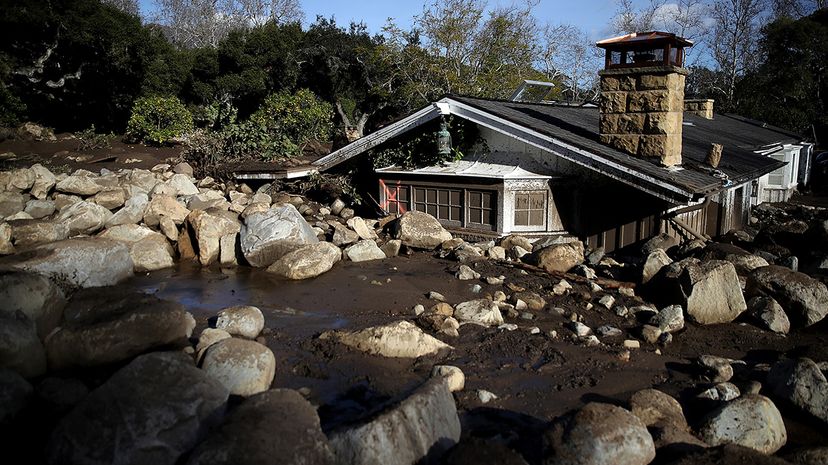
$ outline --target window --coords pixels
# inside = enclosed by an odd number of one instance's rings
[[[785,173],[789,165],[786,165],[772,172],[768,175],[768,179],[767,184],[772,187],[782,187],[785,182]],[[770,157],[779,161],[785,162],[786,160],[785,153],[781,151],[769,155]]]
[[[495,217],[496,209],[493,208],[495,196],[493,192],[485,191],[475,191],[469,190],[467,192],[468,222],[470,226],[476,226],[483,225],[494,228],[495,223]]]
[[[384,207],[389,214],[400,214],[404,213],[410,209],[410,186],[390,185],[385,185],[383,182],[381,185],[384,190],[385,203]]]
[[[420,211],[425,212],[440,220],[451,222],[455,222],[459,225],[462,220],[462,192],[459,190],[419,187],[414,187],[414,209]]]
[[[538,226],[542,227],[545,225],[546,213],[546,192],[528,192],[524,193],[515,193],[515,201],[514,226]]]

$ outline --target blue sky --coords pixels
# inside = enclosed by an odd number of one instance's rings
[[[340,0],[301,0],[306,17],[306,22],[312,22],[318,14],[327,17],[334,16],[339,24],[346,25],[352,20],[365,22],[371,32],[379,32],[388,17],[394,17],[400,26],[410,26],[412,17],[422,11],[424,2],[429,0],[346,1]],[[541,0],[535,10],[536,15],[541,21],[554,24],[567,23],[578,26],[596,40],[608,35],[607,26],[615,10],[615,2],[611,0],[578,0],[574,1],[556,0]],[[140,0],[142,11],[145,15],[153,9],[153,0]],[[499,0],[490,0],[488,5],[497,5]],[[635,3],[645,3],[639,0]]]

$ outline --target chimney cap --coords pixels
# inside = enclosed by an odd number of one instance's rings
[[[690,47],[694,45],[692,41],[678,36],[672,33],[656,31],[650,31],[646,32],[637,32],[607,39],[597,42],[596,46],[600,48],[611,49],[622,47],[651,45],[669,43],[672,45],[680,47]]]

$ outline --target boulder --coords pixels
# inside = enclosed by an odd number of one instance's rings
[[[629,402],[632,414],[639,418],[647,427],[656,425],[663,426],[668,425],[680,429],[687,429],[688,425],[682,408],[678,401],[671,396],[655,389],[645,389],[634,393]]]
[[[400,240],[404,246],[420,249],[433,250],[444,242],[452,238],[451,234],[443,228],[439,221],[432,216],[426,213],[417,211],[407,211],[400,218],[389,224],[394,238]]]
[[[23,271],[43,275],[60,284],[72,287],[96,287],[113,285],[133,275],[133,264],[127,246],[116,241],[97,238],[75,238],[41,245],[22,253],[0,259],[0,271]]]
[[[478,299],[457,304],[454,314],[454,318],[461,322],[469,322],[481,324],[487,326],[498,326],[504,323],[503,317],[496,302],[485,299]]]
[[[666,267],[660,276],[664,281],[658,283],[659,290],[670,294],[671,303],[680,304],[686,309],[687,316],[692,320],[702,324],[728,323],[734,320],[747,308],[733,263],[715,260],[701,263],[696,259],[689,258],[672,264]]]
[[[14,192],[4,192],[0,191],[0,219],[9,217],[24,210],[27,200],[27,196]]]
[[[793,405],[828,424],[828,382],[825,375],[813,360],[805,358],[795,360],[784,360],[776,363],[772,368],[767,379],[767,383],[774,395],[785,400]]]
[[[12,230],[12,235],[15,245],[19,248],[23,248],[63,240],[68,238],[70,233],[68,225],[64,223],[56,221],[33,220],[13,221]]]
[[[242,339],[232,338],[220,341],[209,348],[203,358],[201,367],[208,375],[217,380],[229,390],[230,394],[246,397],[257,394],[268,390],[275,376],[276,363],[275,358],[271,350],[258,342]]]
[[[547,465],[604,465],[626,464],[631,465],[646,465],[655,458],[655,447],[651,436],[643,422],[637,417],[625,409],[613,405],[598,403],[590,403],[577,411],[558,419],[544,436],[547,453],[543,463]]]
[[[232,337],[228,332],[221,329],[211,328],[208,327],[203,330],[199,336],[197,344],[195,348],[196,354],[196,361],[199,365],[203,359],[203,356],[207,349],[213,345],[221,341]]]
[[[158,225],[161,217],[165,216],[173,220],[175,224],[180,225],[185,221],[190,212],[187,208],[173,197],[168,195],[157,195],[148,202],[144,211],[144,222],[148,225],[153,227]]]
[[[733,263],[736,271],[740,276],[746,276],[754,269],[768,265],[768,263],[764,258],[754,255],[739,247],[731,244],[717,243],[714,242],[707,245],[701,253],[701,258],[703,261],[708,260],[724,260]]]
[[[712,355],[700,355],[697,360],[698,363],[703,372],[702,376],[711,382],[716,383],[728,382],[733,376],[734,372],[730,359],[725,358]]]
[[[96,194],[89,200],[110,210],[112,210],[120,207],[125,204],[125,197],[124,190],[120,188],[110,189],[101,191]]]
[[[436,365],[432,368],[431,377],[442,377],[446,382],[450,391],[453,392],[458,392],[463,390],[465,385],[465,376],[461,369],[457,367],[449,365]]]
[[[475,271],[467,265],[461,265],[458,271],[455,275],[456,278],[460,280],[476,280],[480,279],[481,274]]]
[[[98,237],[114,240],[123,243],[128,246],[130,255],[133,261],[135,272],[141,272],[152,271],[170,267],[174,265],[174,251],[163,235],[143,226],[132,224],[124,224],[111,227],[99,234]]]
[[[392,239],[387,242],[380,247],[385,254],[387,258],[398,256],[400,252],[401,246],[402,245],[401,241],[396,239]]]
[[[746,294],[750,296],[765,295],[772,297],[782,306],[791,322],[795,327],[805,327],[821,321],[828,313],[828,289],[825,284],[807,275],[781,266],[771,265],[754,269],[748,277],[746,287]]]
[[[14,253],[15,249],[12,243],[12,238],[13,230],[11,226],[7,223],[0,223],[0,255],[6,255]]]
[[[265,212],[253,213],[246,218],[240,232],[240,238],[241,250],[249,264],[256,267],[262,267],[269,266],[286,254],[303,246],[318,243],[319,241],[315,233],[296,208],[289,204],[283,204],[274,206]]]
[[[54,193],[53,197],[57,210],[61,211],[67,207],[82,200],[79,196],[63,194],[61,193]]]
[[[773,403],[767,398],[760,395],[748,394],[721,406],[710,414],[698,431],[700,436],[706,443],[715,446],[725,444],[735,444],[750,448],[766,454],[772,454],[784,446],[787,440],[787,434],[781,414]]]
[[[152,353],[137,358],[114,374],[110,379],[93,391],[57,425],[48,447],[48,462],[52,464],[79,463],[91,465],[118,464],[140,464],[173,465],[179,462],[182,456],[198,444],[210,426],[216,423],[225,408],[229,392],[222,384],[194,366],[188,357],[180,353]]]
[[[747,304],[749,314],[766,329],[782,334],[787,334],[790,330],[790,322],[787,315],[779,303],[771,297],[765,296],[756,296],[749,300]]]
[[[643,245],[641,251],[644,256],[648,256],[653,252],[658,249],[665,251],[665,252],[678,245],[679,245],[679,241],[676,237],[663,233],[649,239]]]
[[[30,190],[30,194],[37,199],[41,200],[46,199],[50,191],[56,184],[56,177],[46,168],[39,164],[31,165],[31,169],[34,175],[34,181]]]
[[[12,317],[19,310],[35,323],[38,336],[43,339],[58,325],[63,315],[63,310],[66,304],[66,300],[63,292],[55,283],[40,275],[25,273],[1,273],[0,278],[0,315]]]
[[[648,282],[664,267],[673,263],[673,260],[668,256],[664,250],[659,248],[649,254],[646,259],[642,269],[642,284]]]
[[[174,175],[167,181],[167,185],[173,188],[176,196],[182,196],[195,195],[199,193],[199,190],[191,180],[190,176],[179,173]]]
[[[265,321],[262,313],[257,307],[251,306],[233,306],[221,310],[218,314],[216,322],[216,328],[223,330],[231,335],[240,336],[250,339],[255,339],[263,329]]]
[[[274,389],[248,398],[225,420],[223,424],[195,449],[187,463],[191,465],[304,465],[316,464],[323,465],[336,463],[327,438],[322,431],[316,409],[296,391],[288,389]]]
[[[533,252],[530,262],[543,269],[550,272],[565,272],[584,262],[584,252],[583,243],[579,241],[572,241],[563,243],[553,244]]]
[[[56,184],[55,189],[63,193],[74,194],[81,196],[91,196],[96,194],[102,190],[102,186],[94,181],[95,179],[85,175],[76,174],[67,177]]]
[[[83,400],[89,393],[88,387],[80,380],[73,378],[68,378],[46,377],[36,386],[36,393],[38,400],[57,416],[63,416]]]
[[[350,229],[342,225],[338,222],[334,221],[332,224],[334,231],[332,238],[332,243],[337,246],[349,245],[359,241],[360,238],[358,234]]]
[[[127,172],[122,181],[122,185],[128,198],[141,193],[148,195],[149,193],[159,181],[155,174],[149,171],[140,169],[134,169]]]
[[[79,201],[63,209],[54,220],[68,225],[70,235],[85,234],[92,234],[102,229],[113,215],[109,210],[99,205],[85,201]]]
[[[356,232],[360,239],[365,240],[370,240],[372,241],[378,238],[376,232],[368,226],[364,220],[360,217],[354,217],[346,221],[348,226]]]
[[[329,331],[321,334],[319,338],[325,340],[329,339],[370,354],[387,357],[416,358],[438,354],[454,348],[427,334],[415,325],[407,321],[399,321],[397,322],[356,331]]]
[[[123,224],[136,224],[142,221],[149,199],[146,193],[139,192],[125,201],[124,206],[113,215],[106,223],[106,227],[110,227]]]
[[[35,178],[34,172],[29,168],[21,168],[9,172],[8,181],[5,189],[16,192],[21,192],[29,190],[33,185]]]
[[[44,348],[38,336],[35,322],[19,310],[13,313],[0,313],[0,368],[5,368],[15,371],[25,378],[32,378],[42,375],[46,370],[46,360]]]
[[[6,368],[0,368],[0,426],[10,425],[15,418],[27,405],[33,391],[33,387],[17,372]]]
[[[360,262],[385,259],[387,255],[379,248],[374,240],[362,240],[357,243],[347,247],[344,251],[344,253],[350,261],[356,262]]]
[[[26,205],[24,211],[34,219],[40,219],[52,215],[56,209],[54,202],[50,200],[38,200],[29,200]]]
[[[267,271],[276,274],[285,278],[297,280],[302,279],[306,279],[318,276],[330,270],[334,264],[341,260],[342,254],[338,247],[328,242],[319,242],[311,245],[306,245],[284,255],[268,267]]]
[[[523,236],[517,235],[510,235],[503,239],[500,244],[501,247],[510,252],[515,246],[519,246],[525,250],[532,250],[533,246],[531,241],[527,238]]]
[[[671,333],[683,329],[685,324],[683,311],[680,305],[674,305],[663,308],[650,319],[650,324],[659,328],[663,333]]]
[[[220,258],[220,246],[221,238],[227,235],[238,233],[240,230],[240,223],[236,220],[232,220],[222,215],[200,210],[194,210],[187,216],[187,220],[195,236],[198,252],[199,262],[205,266],[212,264]]]
[[[461,427],[453,397],[444,379],[434,378],[426,382],[398,404],[362,424],[335,431],[329,434],[330,445],[340,465],[378,464],[389,465],[436,464],[444,453],[457,443],[460,438]]]
[[[154,349],[169,347],[184,347],[195,326],[195,321],[180,303],[161,300],[149,295],[129,295],[99,300],[90,297],[88,306],[77,307],[83,303],[73,301],[66,310],[66,322],[46,339],[46,349],[50,369],[59,370],[74,367],[93,367],[123,361]]]

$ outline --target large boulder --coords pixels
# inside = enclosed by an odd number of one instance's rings
[[[227,334],[241,336],[250,339],[256,338],[262,330],[265,324],[265,320],[263,315],[259,308],[252,306],[234,306],[223,309],[218,313],[216,323],[216,328],[227,332]]]
[[[498,326],[504,323],[503,317],[496,302],[486,299],[479,299],[475,300],[458,303],[453,316],[460,322],[468,322],[475,323],[487,326]]]
[[[699,430],[700,437],[709,445],[735,444],[750,448],[766,454],[772,454],[784,446],[787,440],[787,434],[781,414],[774,404],[766,397],[755,394],[747,394],[723,405],[710,414]]]
[[[401,240],[402,244],[413,248],[433,250],[444,242],[451,239],[452,235],[444,229],[437,219],[427,213],[416,211],[409,211],[404,213],[401,217],[390,224],[393,238]]]
[[[149,202],[149,199],[146,193],[139,192],[125,201],[124,206],[113,215],[106,223],[105,227],[111,227],[123,224],[136,224],[142,221],[144,217],[145,210]]]
[[[669,303],[680,304],[684,307],[689,318],[701,324],[727,323],[737,318],[747,307],[741,289],[738,276],[732,263],[715,260],[704,262],[691,258],[668,265],[659,275],[658,290],[667,294]]]
[[[54,202],[50,200],[29,200],[26,205],[24,212],[34,219],[41,219],[52,215],[56,209]]]
[[[6,368],[15,371],[25,378],[32,378],[43,374],[46,370],[46,360],[44,348],[38,335],[35,323],[22,312],[18,310],[12,314],[0,313],[0,368]]]
[[[33,387],[18,373],[12,370],[0,368],[0,426],[11,424],[14,419],[26,406],[33,391]]]
[[[323,465],[336,463],[327,438],[321,429],[320,421],[315,408],[297,392],[289,389],[273,389],[246,399],[190,456],[188,465],[307,465],[316,464]]]
[[[306,245],[284,255],[267,268],[268,272],[273,273],[288,279],[298,280],[312,278],[320,275],[330,270],[334,264],[341,260],[342,254],[339,248],[332,244],[327,242],[319,242],[315,244]]]
[[[31,166],[32,173],[34,174],[34,181],[30,190],[30,194],[37,199],[46,199],[49,193],[56,183],[56,178],[53,173],[39,163]]]
[[[35,178],[34,172],[29,168],[21,168],[9,172],[8,182],[5,188],[11,191],[20,192],[29,190],[33,185]]]
[[[111,218],[113,214],[107,209],[99,205],[85,201],[79,201],[63,209],[55,220],[68,226],[70,235],[83,234],[92,234],[102,229]]]
[[[81,174],[75,174],[65,178],[56,184],[55,189],[63,193],[74,194],[82,196],[91,196],[96,194],[102,190],[102,186],[95,181],[95,179],[89,176]]]
[[[647,427],[658,425],[669,425],[679,429],[686,429],[688,425],[684,415],[683,409],[676,399],[663,392],[653,389],[645,389],[634,393],[629,402],[632,414],[639,418]]]
[[[177,302],[164,301],[148,295],[118,295],[100,298],[93,292],[86,292],[76,296],[66,309],[64,324],[48,337],[45,342],[50,369],[59,370],[74,367],[93,367],[122,361],[155,349],[170,347],[184,347],[195,326],[195,319]]]
[[[111,227],[100,233],[97,237],[118,241],[128,246],[130,255],[133,261],[135,272],[141,272],[152,271],[172,267],[174,263],[174,251],[165,236],[146,227],[134,224],[124,224]]]
[[[127,247],[120,242],[98,238],[76,238],[41,245],[22,253],[0,259],[0,271],[24,271],[43,275],[58,283],[72,287],[96,287],[113,285],[133,275],[133,264]]]
[[[243,339],[232,338],[223,340],[211,346],[207,351],[202,362],[202,369],[225,386],[232,395],[249,396],[266,391],[274,379],[276,366],[275,356],[267,347],[257,342]]]
[[[359,262],[385,259],[386,257],[385,253],[379,248],[374,240],[362,240],[357,243],[347,247],[344,251],[344,253],[350,261]]]
[[[175,224],[179,225],[183,223],[190,212],[183,204],[177,201],[175,197],[168,195],[155,195],[148,203],[144,211],[144,222],[150,226],[157,226],[160,222],[160,217],[169,217]]]
[[[152,353],[137,358],[88,395],[71,413],[61,420],[53,434],[48,449],[48,462],[55,465],[69,463],[89,465],[120,464],[140,464],[173,465],[179,462],[180,458],[199,443],[210,426],[216,423],[225,409],[228,391],[222,384],[194,366],[188,357],[180,353]]]
[[[746,295],[768,295],[777,301],[785,310],[792,325],[796,327],[805,327],[820,321],[828,314],[828,289],[825,284],[807,275],[782,266],[771,265],[753,270],[747,278]]]
[[[557,420],[544,436],[547,452],[544,465],[613,465],[617,464],[638,465],[646,465],[655,458],[655,447],[651,436],[643,422],[637,417],[623,408],[608,404],[598,403],[590,403],[579,410]]]
[[[62,222],[56,221],[34,220],[20,220],[12,222],[12,234],[14,241],[16,247],[21,248],[63,240],[68,238],[70,233],[68,225]]]
[[[714,242],[707,245],[701,254],[701,260],[723,260],[733,263],[736,271],[740,276],[745,276],[755,269],[769,264],[764,258],[754,255],[739,247],[731,244],[719,243]]]
[[[199,190],[191,180],[190,176],[183,174],[174,174],[167,182],[167,184],[174,189],[176,196],[182,196],[195,195],[199,193]]]
[[[0,191],[0,219],[9,217],[24,210],[27,200],[27,196],[14,192],[4,192]]]
[[[12,243],[12,238],[13,230],[11,226],[7,223],[0,223],[0,255],[6,255],[14,253],[15,249]]]
[[[784,360],[776,363],[772,368],[767,379],[767,384],[775,396],[781,398],[828,424],[828,382],[825,375],[813,360],[805,358],[795,360]]]
[[[377,464],[389,465],[430,464],[438,463],[442,455],[460,440],[461,427],[453,397],[445,381],[440,377],[430,379],[401,402],[363,424],[336,431],[329,434],[330,443],[339,464],[344,465]]]
[[[778,302],[771,297],[765,296],[758,296],[751,298],[748,302],[748,310],[751,316],[765,328],[781,334],[787,334],[790,330],[790,322],[788,317],[784,310]]]
[[[649,282],[662,268],[674,262],[663,249],[657,248],[648,255],[642,268],[642,284]]]
[[[566,272],[578,265],[584,263],[584,250],[583,243],[577,240],[568,242],[553,244],[533,252],[530,262],[543,269],[550,272]]]
[[[422,331],[419,327],[407,321],[398,322],[356,331],[329,331],[321,334],[319,339],[330,339],[370,354],[388,357],[415,358],[438,354],[452,349],[452,347]]]
[[[240,233],[241,250],[249,264],[256,267],[262,267],[269,266],[286,254],[303,246],[319,242],[315,232],[293,205],[289,204],[280,204],[272,207],[267,211],[254,213],[248,216],[245,220]]]
[[[241,226],[238,220],[229,218],[223,215],[210,211],[194,210],[187,216],[187,220],[195,236],[196,242],[198,249],[198,257],[201,264],[206,266],[211,264],[220,258],[220,246],[221,238],[228,235],[234,234],[239,232]]]
[[[19,310],[35,323],[38,335],[42,340],[60,323],[66,301],[63,291],[52,281],[40,275],[25,273],[1,273],[0,278],[0,315],[12,316]]]

